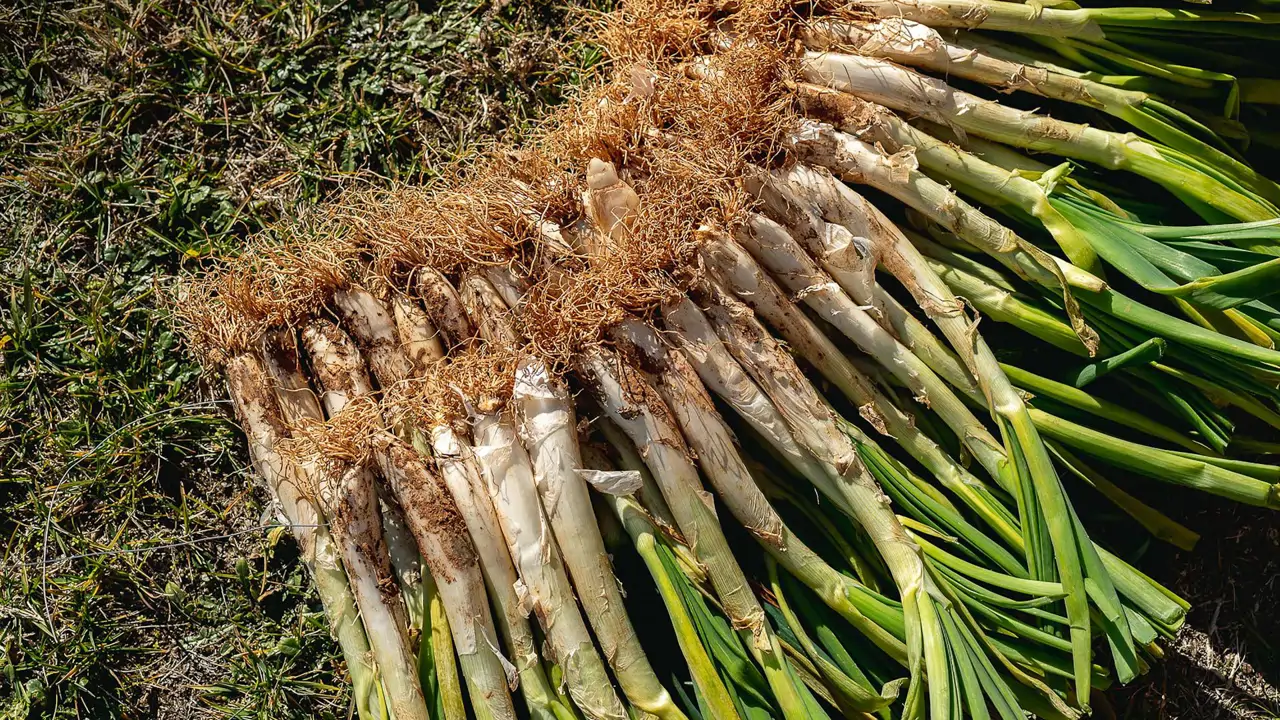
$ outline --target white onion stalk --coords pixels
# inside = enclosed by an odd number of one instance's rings
[[[351,336],[358,344],[368,364],[373,375],[384,389],[403,381],[411,370],[409,359],[401,349],[401,339],[391,313],[386,306],[366,290],[354,286],[335,291],[332,298],[334,307]]]
[[[1119,105],[1137,105],[1146,97],[1145,93],[1113,87],[1082,78],[1059,74],[1044,68],[1011,61],[950,42],[934,28],[904,17],[886,17],[873,22],[849,22],[825,19],[815,21],[804,29],[803,39],[805,46],[816,51],[850,49],[860,54],[971,80],[1004,89],[1023,90],[1046,97],[1103,109]]]
[[[857,55],[809,52],[805,57],[802,73],[811,83],[831,87],[915,116],[1013,146],[1085,161],[1109,169],[1133,172],[1161,185],[1177,196],[1199,200],[1244,222],[1275,218],[1274,206],[1202,171],[1193,167],[1193,159],[1175,150],[1130,133],[1121,134],[1013,108],[953,88],[945,82],[888,62]]]
[[[845,117],[826,118],[842,130],[879,145],[888,152],[895,153],[911,148],[918,164],[947,181],[962,184],[982,196],[990,195],[995,203],[1004,203],[1021,209],[1041,223],[1073,264],[1094,274],[1101,274],[1101,262],[1087,239],[1049,200],[1046,188],[1016,171],[1009,171],[918,130],[881,106],[838,91],[811,85],[800,85],[807,101],[821,107],[824,98],[839,107],[851,106],[852,112]]]
[[[415,270],[415,288],[418,296],[422,302],[431,321],[440,333],[446,350],[467,343],[474,335],[474,329],[471,325],[460,297],[451,283],[435,268],[422,267]]]
[[[472,540],[496,614],[494,621],[513,666],[512,689],[519,689],[532,720],[573,720],[574,714],[557,697],[550,685],[538,654],[531,626],[515,590],[517,577],[495,512],[469,444],[449,422],[439,422],[430,427],[430,437],[414,428],[413,443],[421,453],[430,452]],[[395,311],[397,329],[416,373],[425,372],[429,366],[444,359],[442,352],[434,352],[433,348],[443,348],[445,344],[455,345],[461,340],[436,329],[428,315],[417,303],[406,298],[398,298]],[[445,319],[444,325],[458,329],[458,322]],[[421,338],[430,338],[430,344],[414,345]],[[447,288],[440,291],[453,294],[453,288],[446,283]],[[460,298],[454,308],[462,311]],[[437,311],[448,309],[437,306]]]
[[[882,315],[891,331],[942,377],[967,396],[977,397],[981,392],[967,367],[938,337],[877,283],[861,279],[878,261],[875,250],[882,234],[900,232],[860,195],[848,191],[843,199],[849,208],[861,208],[861,212],[843,212],[838,223],[830,223],[815,214],[815,206],[792,191],[783,177],[766,177],[762,175],[755,178],[754,189],[758,194],[768,215],[786,224],[795,238],[802,241],[810,253],[847,292],[854,296],[854,289],[870,285],[887,309]],[[969,276],[968,270],[946,264],[928,256],[928,248],[937,246],[929,241],[907,233],[926,256],[926,263],[984,315],[1002,322],[1012,322],[1036,336],[1077,355],[1088,357],[1088,350],[1070,328],[1040,312],[1043,318],[1025,318],[1034,309],[1017,299],[1011,286],[1001,277],[982,279]],[[790,177],[794,180],[816,171],[801,166]],[[951,312],[956,308],[944,308],[936,298],[932,311]],[[987,276],[991,271],[978,263],[971,267]],[[851,249],[850,236],[857,242]],[[963,257],[948,253],[959,261]]]
[[[662,400],[639,373],[602,349],[585,351],[582,359],[584,374],[591,384],[605,413],[636,446],[665,498],[681,532],[706,572],[727,616],[748,650],[762,667],[786,720],[798,720],[808,715],[799,681],[787,666],[781,646],[747,580],[737,563],[720,528],[710,499],[702,489],[696,467],[692,464],[685,444]]]
[[[1185,29],[1193,39],[1199,28],[1207,23],[1242,23],[1273,24],[1280,21],[1275,13],[1191,11],[1174,8],[1146,7],[1097,7],[1081,8],[1071,3],[1023,3],[998,0],[868,0],[858,5],[860,10],[870,11],[881,18],[906,18],[929,26],[1011,32],[1097,42],[1105,39],[1103,28],[1115,27],[1121,30],[1134,27],[1176,33]]]
[[[448,613],[433,576],[422,574],[419,550],[422,540],[415,537],[396,498],[384,498],[383,509],[384,530],[392,560],[405,592],[412,627],[419,632],[428,626],[430,631],[426,640],[432,647],[433,665],[447,720],[463,720],[466,713],[452,639],[455,632],[450,626]],[[402,383],[412,371],[412,363],[402,348],[401,337],[390,311],[368,291],[356,286],[334,291],[333,305],[360,349],[373,377],[384,390]],[[366,395],[372,385],[363,368],[351,379],[352,387]],[[389,479],[394,471],[386,454],[380,452],[375,456],[384,477]]]
[[[831,477],[820,461],[797,443],[780,412],[728,351],[701,310],[688,297],[662,306],[663,324],[671,342],[681,351],[702,380],[705,386],[728,404],[764,438],[784,461],[816,487],[830,487]],[[848,509],[842,496],[835,492],[826,492],[827,496],[848,515]]]
[[[395,718],[428,718],[408,633],[408,621],[399,593],[387,589],[397,587],[384,538],[373,474],[366,467],[352,466],[320,483],[319,496],[342,548],[344,564],[348,571],[374,655]],[[314,321],[303,330],[303,342],[311,359],[325,409],[331,417],[361,391],[352,379],[364,375],[358,352],[340,329],[324,321]]]
[[[764,213],[785,226],[840,287],[871,316],[952,385],[966,394],[977,390],[976,382],[954,353],[875,280],[876,259],[868,238],[881,231],[869,223],[849,226],[826,222],[809,204],[802,201],[781,183],[776,183],[765,171],[758,171],[749,178],[748,188],[761,200]]]
[[[461,297],[469,320],[476,327],[478,335],[487,343],[501,349],[511,349],[520,346],[521,338],[510,321],[510,309],[497,288],[482,275],[469,275],[462,280]]]
[[[994,419],[1000,423],[1006,441],[1018,449],[1027,467],[1018,494],[1028,558],[1034,578],[1045,578],[1057,573],[1065,590],[1078,704],[1087,708],[1092,656],[1089,605],[1084,586],[1086,570],[1094,584],[1094,591],[1109,600],[1116,596],[1110,576],[1099,568],[1101,562],[1092,543],[1075,528],[1058,476],[1022,399],[1008,379],[984,339],[974,329],[960,303],[906,237],[857,194],[829,175],[798,167],[785,176],[797,192],[805,192],[829,221],[838,222],[845,215],[856,216],[871,209],[886,232],[874,239],[880,263],[898,278],[935,323],[978,379]],[[1129,633],[1123,614],[1116,621],[1120,633]],[[1045,536],[1028,535],[1039,522]],[[1044,520],[1031,521],[1038,512]]]
[[[315,504],[305,495],[304,488],[313,484],[302,476],[303,469],[278,452],[278,444],[287,434],[281,412],[271,389],[272,383],[258,358],[246,353],[231,360],[225,368],[230,393],[237,415],[248,438],[251,462],[281,512],[299,546],[301,556],[311,573],[332,631],[339,642],[353,686],[352,690],[358,716],[362,720],[381,720],[387,714],[377,687],[377,674],[371,660],[370,646],[347,574],[339,558],[340,550]]]
[[[826,168],[850,182],[869,185],[889,194],[955,233],[962,239],[989,254],[1022,278],[1047,287],[1061,289],[1066,310],[1075,331],[1088,346],[1096,348],[1097,334],[1085,324],[1077,302],[1069,288],[1073,286],[1099,293],[1107,286],[1094,275],[1052,256],[1016,235],[916,169],[914,159],[903,154],[888,156],[869,144],[819,123],[806,122],[801,131],[793,137],[796,148],[807,162]]]
[[[595,518],[587,485],[581,473],[582,463],[579,451],[575,416],[566,390],[552,379],[544,364],[531,359],[517,370],[513,398],[519,413],[521,434],[533,462],[536,484],[583,609],[622,690],[632,705],[659,718],[681,719],[686,718],[656,676],[627,616],[618,580],[613,571]]]
[[[933,409],[988,469],[999,467],[1004,461],[1003,448],[944,381],[925,363],[901,344],[855,304],[813,261],[783,227],[760,215],[752,214],[742,232],[735,233],[749,252],[786,288],[888,370],[921,401]],[[726,238],[726,249],[738,258],[744,269],[752,269],[748,258],[741,258],[742,247]],[[970,488],[962,485],[951,489],[963,497]]]
[[[512,399],[520,425],[521,436],[532,460],[536,486],[586,617],[625,696],[636,708],[661,718],[682,719],[686,718],[658,679],[636,635],[624,605],[618,579],[612,570],[583,475],[574,410],[565,387],[553,378],[543,362],[528,356],[516,372]],[[511,341],[517,334],[503,316],[518,303],[523,290],[518,280],[507,270],[495,268],[486,273],[492,282],[475,277],[467,279],[464,303],[491,342]]]
[[[904,644],[870,619],[856,605],[853,595],[863,602],[876,603],[857,583],[834,569],[791,532],[755,482],[738,453],[731,432],[720,417],[699,376],[709,377],[734,407],[744,409],[749,422],[763,430],[766,438],[804,458],[813,467],[815,484],[832,485],[831,478],[810,455],[796,445],[784,421],[772,404],[728,355],[713,334],[703,342],[679,341],[685,353],[670,353],[652,330],[631,319],[622,325],[620,332],[646,359],[654,385],[667,404],[698,459],[700,466],[736,519],[742,524],[777,561],[828,605],[893,658],[904,664],[908,661]],[[698,310],[687,299],[680,304],[686,307],[669,314],[687,317]],[[703,359],[696,373],[685,356],[700,355]],[[835,492],[834,497],[852,517],[853,513],[842,494]],[[858,709],[875,711],[876,702]],[[712,333],[704,318],[700,329]]]
[[[1148,93],[1113,86],[1094,80],[1087,74],[1040,62],[994,45],[988,45],[971,35],[962,40],[947,40],[933,28],[895,16],[871,23],[851,23],[826,20],[815,22],[805,30],[805,43],[816,51],[848,47],[863,55],[881,58],[897,63],[983,83],[1004,91],[1024,91],[1044,97],[1094,108],[1124,121],[1153,138],[1170,146],[1200,157],[1232,174],[1248,187],[1273,202],[1280,201],[1280,188],[1244,163],[1189,133],[1198,123]]]
[[[1102,29],[1088,11],[1052,8],[1030,3],[1006,2],[995,0],[867,0],[858,6],[882,18],[902,18],[930,26],[1001,31],[1101,41],[1105,36]]]
[[[415,300],[399,294],[392,296],[392,306],[397,334],[403,351],[414,367],[418,371],[444,358],[444,348],[441,341],[441,334],[434,326],[428,316]]]
[[[496,649],[497,638],[476,550],[458,510],[438,475],[425,464],[414,448],[387,434],[382,440],[389,462],[388,481],[400,502],[421,554],[433,577],[448,620],[462,675],[467,685],[471,709],[480,720],[502,720],[516,717],[509,692],[505,661]]]
[[[512,425],[498,414],[497,409],[481,399],[473,422],[476,444],[475,451],[488,485],[488,491],[520,577],[516,595],[522,595],[522,605],[536,614],[547,638],[551,659],[562,668],[570,697],[581,711],[594,720],[624,720],[627,715],[611,684],[604,664],[594,646],[589,630],[578,609],[562,560],[562,556],[543,511],[534,482],[533,466]]]
[[[432,448],[437,466],[467,526],[480,560],[490,594],[498,611],[497,624],[518,676],[519,689],[533,720],[572,720],[574,714],[559,701],[549,683],[537,652],[536,642],[527,616],[528,609],[523,607],[516,591],[518,580],[496,513],[471,448],[450,425],[442,423],[431,428]]]
[[[1236,158],[1192,135],[1198,123],[1149,93],[1117,87],[1093,80],[1088,74],[1037,61],[994,45],[988,45],[971,35],[959,41],[948,41],[932,28],[900,18],[887,18],[876,23],[858,24],[835,22],[815,22],[805,39],[817,49],[826,49],[827,44],[851,45],[861,54],[884,58],[899,63],[980,82],[1007,91],[1016,90],[1095,108],[1124,121],[1171,147],[1196,155],[1227,171],[1243,184],[1274,203],[1280,201],[1280,187]]]
[[[783,338],[858,406],[860,414],[883,434],[889,435],[947,486],[981,485],[910,420],[899,408],[878,392],[844,355],[750,258],[726,236],[712,233],[703,242],[702,255],[714,276],[725,285],[729,295],[736,298],[777,329]],[[985,469],[997,480],[1006,472],[1004,455],[999,446],[979,441],[968,446]],[[709,307],[709,315],[720,331],[741,332],[733,316],[741,317],[743,312],[719,312]],[[776,402],[783,393],[770,391],[769,386],[778,382],[782,376],[752,373]],[[725,340],[731,351],[758,346],[768,352],[769,340],[750,344]],[[837,467],[844,466],[841,460],[824,458]]]
[[[416,660],[407,633],[408,621],[399,592],[388,593],[388,587],[395,587],[395,578],[382,532],[374,474],[368,468],[353,465],[322,483],[319,494],[327,511],[333,513],[331,524],[342,546],[344,564],[348,569],[380,677],[387,693],[392,718],[429,718],[420,684]]]

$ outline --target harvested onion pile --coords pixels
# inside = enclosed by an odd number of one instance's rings
[[[1142,674],[1183,622],[1188,605],[1089,535],[1103,497],[1158,539],[1189,548],[1197,535],[1124,487],[1134,474],[1268,508],[1280,505],[1268,433],[1280,426],[1280,312],[1264,298],[1280,289],[1280,188],[1247,165],[1240,140],[1274,94],[1270,70],[1248,60],[1276,47],[1275,15],[1175,9],[1044,7],[986,0],[878,0],[832,9],[774,1],[695,4],[635,0],[599,24],[611,72],[520,146],[500,148],[433,188],[351,194],[184,286],[179,304],[193,346],[224,371],[257,471],[300,543],[347,661],[360,718],[611,718],[1072,717],[1088,712],[1093,692]],[[664,628],[641,627],[623,588],[662,600]],[[1052,114],[1019,110],[1010,91],[1041,96]],[[610,551],[642,561],[615,569]]]

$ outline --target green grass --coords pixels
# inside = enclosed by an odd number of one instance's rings
[[[243,442],[231,421],[218,377],[204,374],[179,341],[159,298],[177,274],[198,269],[206,257],[225,255],[280,216],[330,194],[345,182],[427,181],[440,166],[484,138],[526,125],[594,60],[587,49],[563,43],[566,13],[556,0],[492,5],[474,0],[288,3],[281,0],[160,0],[149,2],[40,3],[0,13],[0,507],[0,718],[346,717],[345,671],[291,540],[270,526],[276,519],[245,471]]]

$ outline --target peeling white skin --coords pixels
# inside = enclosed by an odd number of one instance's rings
[[[355,594],[383,683],[392,699],[392,707],[395,717],[428,718],[417,675],[416,661],[405,632],[409,622],[399,596],[386,597],[380,583],[393,577],[385,542],[373,475],[366,467],[351,467],[340,475],[318,483],[320,499],[342,549],[342,557]],[[315,321],[303,329],[302,338],[315,370],[322,404],[330,417],[341,411],[353,398],[372,391],[357,351],[342,331],[327,322]]]
[[[1087,11],[1044,7],[1039,4],[983,0],[866,0],[858,4],[860,8],[871,12],[881,18],[902,18],[929,26],[1016,32],[1057,37],[1102,40],[1106,36]]]
[[[810,52],[805,55],[802,71],[806,79],[821,86],[833,88],[950,128],[963,138],[963,133],[971,133],[992,140],[1031,150],[1080,159],[1114,170],[1128,168],[1133,155],[1159,156],[1154,147],[1133,133],[1117,133],[1055,119],[1048,116],[1009,107],[953,88],[945,82],[885,61],[862,56],[827,52],[819,53]]]
[[[353,692],[362,719],[381,705],[374,687],[375,681],[369,643],[346,572],[341,564],[340,550],[318,508],[306,495],[304,488],[314,486],[313,482],[304,478],[305,469],[289,461],[275,449],[286,431],[269,406],[270,385],[276,385],[276,399],[280,400],[280,376],[263,370],[263,366],[272,367],[270,362],[260,364],[254,356],[244,355],[230,361],[225,370],[232,400],[249,442],[250,459],[258,475],[277,504],[300,548],[302,557],[312,574],[333,633],[338,640],[353,680]],[[321,413],[313,395],[309,395],[317,416]]]
[[[577,472],[592,488],[606,495],[625,497],[633,495],[642,488],[644,483],[642,474],[638,471],[624,470],[598,470],[582,469]]]
[[[575,600],[560,552],[543,511],[535,484],[533,466],[511,423],[494,414],[481,414],[474,419],[475,451],[511,557],[528,595],[528,605],[534,612],[546,635],[554,660],[562,666],[570,695],[580,710],[595,720],[625,720],[626,713],[611,685],[603,663],[595,650],[590,633]]]
[[[1002,447],[955,393],[921,359],[904,347],[851,300],[812,260],[782,226],[758,214],[753,214],[744,229],[735,235],[747,250],[783,285],[887,369],[924,404],[933,408],[958,437],[984,464],[995,463],[995,469],[1004,461],[1003,453],[993,449]]]
[[[516,691],[520,683],[520,674],[518,668],[505,657],[496,643],[495,638],[487,628],[477,627],[476,632],[486,644],[489,649],[500,661],[507,680],[507,686],[510,691]]]
[[[691,300],[684,298],[677,303],[663,308],[664,325],[670,331],[673,342],[679,348],[708,388],[732,407],[772,444],[777,452],[802,475],[817,487],[828,487],[825,494],[840,506],[847,509],[843,496],[830,487],[830,474],[812,454],[797,443],[783,415],[726,349],[706,317]]]
[[[1143,93],[1128,91],[1054,72],[1044,68],[999,58],[976,49],[949,42],[933,28],[905,18],[885,18],[873,23],[816,22],[807,29],[804,43],[815,50],[830,50],[851,47],[860,54],[972,80],[1007,90],[1021,90],[1056,99],[1099,107],[1109,112],[1116,112],[1122,107],[1140,104],[1145,97]]]
[[[621,365],[618,359],[600,348],[583,353],[583,368],[592,383],[607,415],[634,443],[659,486],[681,531],[698,560],[705,568],[712,585],[736,631],[743,636],[747,646],[764,668],[766,677],[775,694],[791,698],[784,706],[801,707],[794,679],[781,669],[782,647],[767,623],[764,612],[731,552],[717,520],[698,495],[702,491],[698,476],[679,431],[654,390],[648,387],[646,397],[636,396],[648,383],[634,370]],[[620,373],[627,373],[627,383],[623,383]]]
[[[669,718],[684,718],[655,674],[626,613],[618,581],[599,530],[586,483],[581,473],[582,463],[573,408],[566,390],[552,377],[543,362],[530,359],[517,368],[512,400],[520,420],[520,433],[532,461],[537,489],[584,611],[603,652],[629,702],[646,712]]]
[[[761,200],[765,213],[784,225],[840,287],[870,315],[953,386],[967,394],[978,393],[977,385],[966,366],[893,296],[877,283],[875,277],[877,262],[873,237],[885,231],[869,221],[844,224],[825,221],[813,208],[776,177],[761,173],[755,175],[752,190]]]
[[[540,720],[554,717],[548,706],[555,699],[544,673],[527,616],[530,608],[523,607],[515,586],[519,582],[496,514],[471,449],[450,426],[441,424],[431,429],[433,455],[442,478],[452,495],[476,548],[490,597],[494,599],[498,614],[496,625],[500,632],[518,678],[518,684],[531,714]]]

